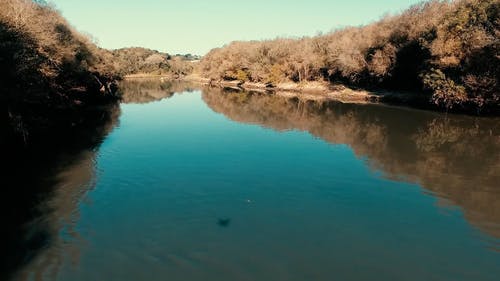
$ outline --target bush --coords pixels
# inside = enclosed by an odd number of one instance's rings
[[[454,105],[461,104],[467,101],[467,96],[464,87],[456,84],[454,81],[446,77],[446,75],[440,70],[432,69],[431,72],[427,73],[423,75],[423,80],[425,87],[433,92],[432,100],[438,105],[443,105],[447,108],[451,109]]]

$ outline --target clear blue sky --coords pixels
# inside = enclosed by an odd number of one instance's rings
[[[220,47],[234,40],[270,39],[279,36],[308,36],[330,31],[340,26],[365,24],[378,19],[386,13],[397,13],[421,0],[311,0],[248,0],[244,1],[232,0],[137,0],[133,1],[121,0],[50,0],[79,31],[91,34],[98,39],[100,46],[107,48],[116,48],[138,46],[150,48],[172,53],[190,53],[203,55],[214,47]]]

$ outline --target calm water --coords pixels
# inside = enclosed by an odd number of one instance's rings
[[[81,135],[93,141],[69,149],[59,146],[49,153],[35,153],[37,161],[26,161],[16,176],[17,185],[29,186],[13,198],[3,198],[9,207],[2,211],[7,219],[3,275],[12,280],[183,280],[498,280],[500,273],[500,120],[445,115],[408,109],[369,105],[343,105],[311,97],[297,98],[292,95],[248,93],[210,89],[188,89],[185,85],[130,82],[124,85],[124,101],[97,130]]]

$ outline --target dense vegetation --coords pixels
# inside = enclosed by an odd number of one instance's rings
[[[175,77],[180,77],[190,74],[193,70],[193,62],[197,61],[199,57],[190,54],[184,55],[171,55],[154,50],[137,47],[131,48],[124,48],[111,51],[113,58],[114,65],[118,74],[122,75],[139,74],[166,75],[171,75]]]
[[[20,0],[1,0],[0,5],[0,60],[2,64],[0,71],[0,89],[2,93],[2,100],[19,100],[26,99],[31,102],[38,101],[42,102],[55,103],[62,99],[71,99],[75,100],[84,99],[85,95],[100,92],[104,94],[112,92],[109,82],[113,81],[115,71],[111,62],[111,57],[108,51],[99,48],[87,37],[75,31],[56,10],[42,1]]]
[[[1,0],[0,6],[0,124],[3,130],[1,134],[21,135],[25,142],[38,133],[44,132],[48,127],[67,126],[74,126],[81,121],[82,111],[90,105],[101,104],[116,99],[116,89],[114,81],[117,77],[112,62],[112,56],[108,51],[101,49],[85,36],[75,31],[58,12],[44,1],[18,0]],[[7,138],[2,137],[2,142]]]
[[[398,16],[388,16],[377,22],[363,27],[348,27],[331,33],[310,38],[292,39],[279,39],[266,41],[234,42],[222,48],[212,50],[202,60],[200,66],[201,74],[211,79],[222,80],[236,80],[265,83],[274,85],[284,82],[324,81],[328,83],[340,83],[360,87],[409,90],[419,94],[428,94],[434,104],[447,108],[487,111],[493,109],[498,109],[500,101],[500,83],[498,79],[500,71],[500,18],[500,3],[496,0],[465,0],[449,1],[435,0],[413,6]]]

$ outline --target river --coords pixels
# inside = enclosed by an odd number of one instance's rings
[[[51,147],[39,147],[25,155],[8,158],[12,165],[5,180],[13,195],[2,198],[2,220],[6,230],[2,239],[2,276],[9,280],[120,280],[218,280],[498,280],[500,270],[500,120],[438,113],[380,105],[344,104],[316,97],[282,93],[242,92],[166,82],[130,81],[122,85],[124,97],[120,106],[112,107],[98,126],[90,126],[66,143]]]

